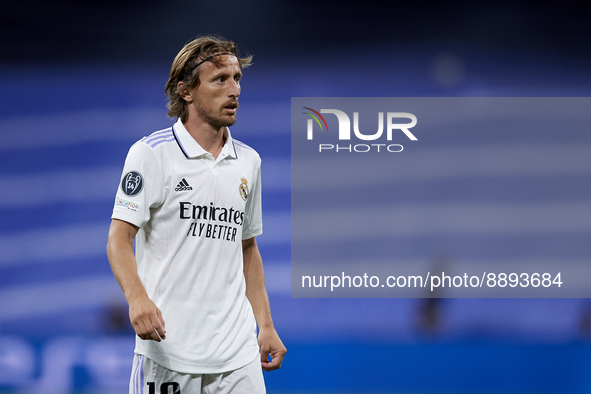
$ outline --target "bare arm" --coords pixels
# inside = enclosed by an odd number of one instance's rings
[[[133,249],[133,241],[138,231],[136,226],[124,221],[113,219],[110,227],[107,248],[107,253],[112,270],[124,293],[128,303],[130,320],[137,335],[142,339],[151,339],[159,342],[165,338],[165,328],[161,313],[157,307],[149,298],[137,273],[137,265]]]
[[[274,327],[271,315],[270,307],[265,285],[265,280],[262,259],[254,237],[250,239],[242,241],[244,261],[244,273],[246,284],[246,295],[252,307],[259,329],[258,343],[261,350],[261,363],[264,370],[269,371],[280,368],[283,358],[287,351],[279,337]],[[272,361],[268,361],[268,356],[271,356]]]

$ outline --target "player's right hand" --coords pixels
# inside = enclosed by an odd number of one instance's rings
[[[165,324],[161,312],[149,298],[145,297],[130,304],[129,313],[131,323],[137,335],[144,340],[153,340],[159,342],[166,338]]]

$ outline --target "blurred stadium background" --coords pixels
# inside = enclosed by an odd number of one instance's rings
[[[124,298],[111,273],[104,250],[115,192],[128,147],[140,137],[171,124],[165,115],[163,90],[171,60],[184,43],[199,33],[218,33],[238,42],[241,52],[255,54],[254,66],[245,73],[238,123],[232,133],[258,150],[263,158],[265,233],[260,239],[275,324],[289,351],[282,370],[266,374],[269,393],[501,393],[591,393],[591,302],[581,299],[291,299],[290,295],[290,97],[316,96],[591,96],[591,36],[589,3],[575,0],[559,2],[509,1],[492,2],[368,1],[361,2],[255,1],[202,2],[185,0],[160,1],[25,0],[3,2],[0,8],[0,138],[0,393],[126,393],[134,343]],[[590,167],[560,174],[544,173],[525,178],[516,173],[503,176],[457,177],[451,182],[420,180],[404,184],[426,206],[439,202],[440,196],[460,202],[480,200],[505,205],[527,202],[533,195],[548,206],[591,202]],[[493,253],[499,259],[588,260],[591,255],[589,226],[575,231],[571,229],[520,234],[517,240],[498,238],[490,242],[505,247],[495,250],[487,240],[468,234],[457,239],[420,236],[397,257],[438,261]],[[526,129],[521,141],[536,140],[547,144],[564,143],[560,133],[540,136]],[[495,142],[493,136],[475,135],[470,146],[482,147]],[[581,135],[569,144],[590,144],[591,135]],[[393,199],[409,199],[398,192]]]

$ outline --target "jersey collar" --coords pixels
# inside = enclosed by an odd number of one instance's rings
[[[203,149],[188,132],[179,118],[172,128],[174,136],[183,154],[188,158],[196,158],[208,155],[210,153]],[[237,155],[233,140],[229,128],[227,130],[227,139],[217,159],[223,159],[229,157],[236,159]]]

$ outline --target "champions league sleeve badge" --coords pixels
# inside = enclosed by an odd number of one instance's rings
[[[136,196],[142,191],[143,187],[143,177],[139,172],[135,171],[129,171],[123,178],[121,184],[121,188],[124,194],[131,196]]]
[[[241,183],[239,187],[240,196],[241,196],[244,201],[246,201],[248,197],[249,193],[249,188],[248,190],[247,182],[246,178],[242,177],[241,179]]]

